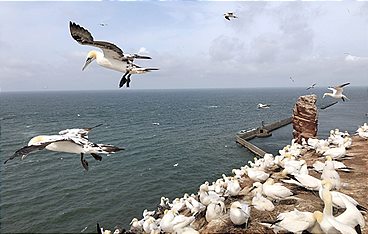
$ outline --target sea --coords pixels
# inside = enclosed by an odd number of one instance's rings
[[[154,210],[159,203],[161,196],[169,197],[170,201],[185,194],[197,193],[199,186],[206,181],[213,182],[223,174],[231,175],[231,170],[243,166],[255,156],[235,143],[235,136],[238,131],[259,127],[262,121],[268,123],[291,116],[293,107],[299,96],[314,93],[318,96],[317,106],[321,107],[336,101],[328,97],[322,99],[323,93],[329,90],[316,88],[308,91],[304,88],[263,88],[261,89],[204,89],[182,90],[137,90],[131,89],[108,91],[0,92],[1,112],[1,161],[3,162],[17,150],[26,145],[33,136],[58,134],[60,130],[71,128],[86,128],[101,124],[90,132],[89,138],[92,142],[110,144],[126,149],[108,156],[103,154],[103,161],[96,161],[90,156],[86,157],[89,162],[89,171],[85,171],[81,164],[79,155],[44,150],[32,153],[23,160],[17,158],[5,164],[1,163],[1,195],[0,199],[1,233],[96,233],[96,222],[106,228],[112,229],[117,225],[127,229],[133,217],[141,219],[143,210]],[[346,87],[344,92],[350,99],[319,111],[318,134],[319,138],[327,138],[330,129],[338,128],[353,134],[359,126],[368,121],[368,87]],[[275,154],[292,140],[292,126],[288,125],[273,132],[272,137],[255,139],[250,141],[267,152]],[[271,104],[269,109],[257,109],[257,103]]]

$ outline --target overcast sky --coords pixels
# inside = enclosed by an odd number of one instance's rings
[[[65,90],[117,90],[121,73],[101,67],[94,62],[88,66],[85,71],[81,71],[88,52],[95,48],[81,45],[72,39],[69,32],[69,20],[74,21],[89,30],[96,40],[103,40],[112,42],[128,53],[140,52],[151,56],[152,60],[135,62],[142,66],[157,67],[161,70],[145,74],[132,76],[131,89],[204,88],[291,87],[304,87],[315,83],[322,87],[348,82],[353,86],[368,86],[368,2],[262,2],[170,1],[168,2],[0,2],[0,87],[2,91]],[[223,13],[233,11],[240,18],[228,21],[223,18]],[[106,26],[99,25],[105,22]]]

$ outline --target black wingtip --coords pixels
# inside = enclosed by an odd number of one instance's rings
[[[368,209],[363,206],[362,206],[358,204],[357,206],[356,206],[358,210],[368,212]]]
[[[131,79],[130,78],[130,74],[129,74],[127,79],[126,82],[126,87],[129,88],[130,86]]]
[[[123,87],[124,85],[127,81],[126,75],[130,72],[127,71],[123,76],[120,81],[119,84],[119,88]]]
[[[98,234],[102,234],[102,232],[99,224],[97,221],[97,232]]]

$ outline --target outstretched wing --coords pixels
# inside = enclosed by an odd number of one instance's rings
[[[335,87],[336,88],[344,88],[342,87],[346,86],[350,84],[350,82],[346,82],[348,83],[345,83]]]
[[[4,162],[5,165],[8,161],[13,159],[17,157],[22,157],[22,159],[24,158],[30,153],[37,150],[41,150],[45,148],[50,143],[46,144],[38,145],[25,146],[18,150],[10,157],[5,161]]]
[[[124,56],[123,52],[119,47],[112,43],[104,41],[94,41],[94,39],[90,32],[86,29],[75,23],[70,21],[69,25],[71,36],[79,43],[83,45],[88,45],[92,46],[97,47],[103,50],[104,56],[107,57],[115,59],[124,61],[127,60]]]
[[[60,135],[74,137],[78,137],[86,139],[88,139],[88,133],[93,129],[102,125],[103,124],[99,124],[97,125],[89,128],[77,129],[68,129],[60,131],[59,134]]]
[[[77,144],[81,144],[82,143],[78,142],[67,136],[60,136],[56,135],[54,136],[50,136],[50,138],[43,141],[38,142],[27,146],[25,146],[18,150],[4,162],[5,165],[8,161],[18,157],[22,157],[20,158],[23,159],[27,157],[28,155],[29,154],[37,150],[42,150],[50,144],[57,142],[66,141],[70,141]],[[86,141],[88,141],[84,139],[80,138],[79,139]]]

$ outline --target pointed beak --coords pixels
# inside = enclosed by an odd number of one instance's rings
[[[85,68],[91,63],[93,59],[91,58],[87,58],[87,59],[82,69],[83,72]]]

